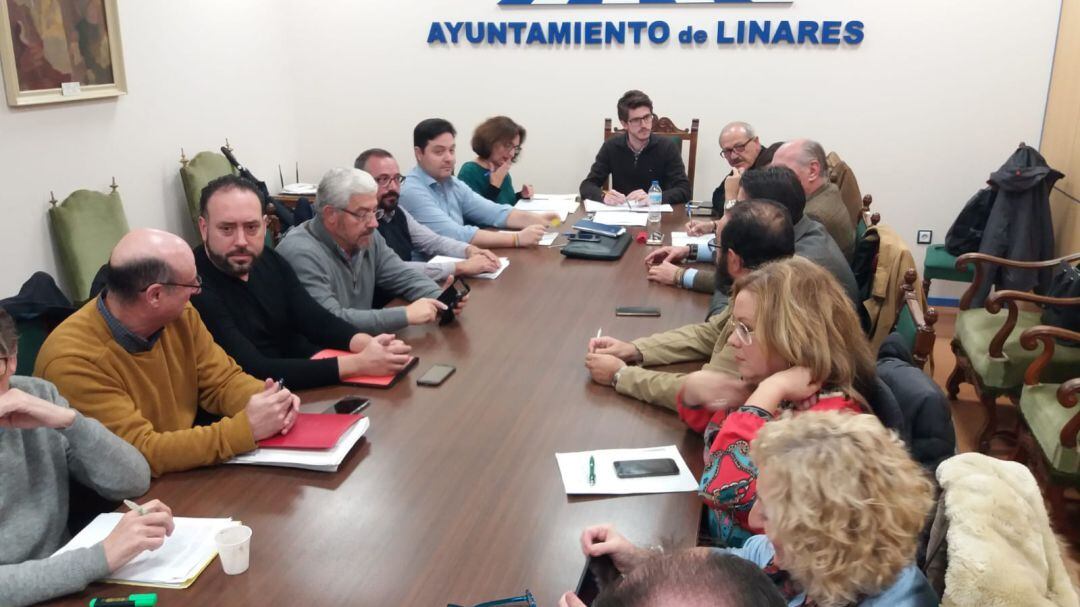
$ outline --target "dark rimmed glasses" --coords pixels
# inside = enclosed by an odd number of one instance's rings
[[[756,139],[756,137],[752,137],[743,142],[730,147],[731,148],[721,148],[721,153],[724,158],[729,158],[734,153],[742,154],[750,143]]]
[[[644,116],[628,119],[627,122],[630,125],[636,127],[640,126],[644,124],[651,124],[655,120],[656,116],[653,112]]]
[[[139,292],[144,292],[156,284],[164,286],[181,287],[191,288],[197,292],[202,290],[203,286],[203,280],[200,275],[196,275],[195,280],[196,284],[173,282],[154,282],[140,289]]]
[[[337,208],[338,211],[345,213],[354,217],[365,224],[372,213],[376,220],[381,220],[385,214],[384,209],[378,208],[372,211],[370,210],[365,210],[358,212],[352,211],[345,208]]]
[[[408,177],[397,173],[396,175],[381,175],[373,178],[380,187],[386,187],[390,185],[390,183],[395,182],[400,186]]]

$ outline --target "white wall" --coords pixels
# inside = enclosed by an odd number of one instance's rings
[[[190,151],[215,147],[228,135],[243,162],[275,187],[278,162],[288,168],[299,158],[302,181],[316,181],[325,169],[348,164],[365,146],[387,147],[411,168],[411,129],[419,119],[437,115],[454,121],[461,133],[459,163],[473,156],[467,145],[473,127],[487,116],[505,112],[529,129],[525,152],[514,170],[515,182],[532,182],[542,191],[574,192],[599,146],[603,117],[614,117],[615,100],[627,88],[643,88],[653,97],[657,111],[681,123],[698,116],[702,125],[695,196],[707,197],[727,169],[715,142],[723,123],[738,119],[753,122],[766,142],[803,136],[817,138],[847,159],[886,220],[914,247],[916,228],[931,228],[938,243],[963,203],[1021,140],[1036,145],[1041,131],[1060,3],[993,0],[870,2],[855,0],[797,0],[789,6],[745,7],[719,5],[502,8],[493,0],[370,0],[183,2],[145,1],[120,3],[131,95],[119,100],[21,111],[0,108],[0,166],[5,167],[2,236],[8,244],[0,293],[11,293],[33,269],[55,270],[44,216],[49,188],[61,194],[88,185],[104,188],[113,173],[118,177],[131,224],[189,231],[176,172],[179,145]],[[673,27],[695,25],[713,32],[717,19],[863,20],[867,37],[860,47],[795,47],[685,48],[677,44],[590,48],[427,46],[427,33],[431,20],[667,20]]]
[[[298,134],[292,96],[272,84],[289,74],[288,53],[280,47],[285,20],[282,2],[190,0],[175,2],[141,0],[120,2],[121,29],[130,94],[116,99],[14,109],[0,102],[0,173],[2,180],[0,235],[4,251],[0,274],[0,297],[11,295],[34,270],[46,270],[58,278],[47,217],[49,190],[60,200],[77,188],[105,190],[115,175],[131,227],[159,227],[190,237],[194,236],[178,174],[181,146],[188,154],[221,146],[227,136],[241,159],[260,175],[276,174],[277,162],[292,164],[296,158]]]

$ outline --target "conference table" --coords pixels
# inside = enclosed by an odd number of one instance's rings
[[[613,262],[567,259],[556,246],[496,251],[510,259],[510,265],[497,280],[466,279],[472,289],[464,314],[451,325],[411,327],[397,334],[412,345],[420,364],[393,387],[383,390],[336,386],[302,392],[304,412],[321,412],[340,397],[356,393],[373,399],[367,433],[335,473],[266,467],[222,465],[156,478],[145,498],[167,502],[177,517],[231,517],[253,528],[250,570],[238,576],[225,575],[215,559],[188,590],[157,590],[160,605],[394,605],[423,606],[468,605],[533,592],[539,605],[554,606],[563,592],[574,589],[585,562],[579,543],[580,532],[591,523],[612,523],[635,543],[691,546],[696,541],[701,502],[695,493],[576,497],[566,496],[554,453],[676,445],[696,477],[702,471],[702,441],[670,411],[636,401],[591,381],[583,363],[588,340],[598,333],[629,339],[703,320],[709,296],[647,282],[643,257],[652,248],[634,241],[621,260]],[[98,583],[53,605],[86,605],[92,596],[126,596],[146,589]],[[415,379],[436,362],[454,365],[457,372],[438,388],[417,386]],[[615,317],[619,305],[657,306],[663,314],[659,318]],[[686,218],[682,207],[663,215],[664,231],[681,230]],[[560,228],[568,232],[581,210]]]

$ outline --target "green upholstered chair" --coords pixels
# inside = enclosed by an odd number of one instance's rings
[[[924,312],[915,288],[917,273],[913,267],[905,272],[903,291],[904,302],[899,312],[894,329],[903,337],[912,354],[916,366],[925,370],[926,366],[932,355],[936,337],[934,326],[939,316],[933,307],[927,307]]]
[[[937,279],[958,282],[970,283],[974,277],[974,269],[961,269],[957,268],[957,258],[948,252],[943,244],[937,244],[928,246],[925,258],[923,287],[925,296],[929,298],[929,292],[932,280]]]
[[[984,308],[971,308],[971,302],[986,276],[986,266],[993,264],[1028,270],[1053,267],[1062,262],[1080,259],[1080,252],[1058,259],[1039,262],[1018,262],[978,253],[970,253],[958,257],[957,267],[964,270],[968,264],[975,264],[973,281],[961,299],[951,346],[956,356],[956,365],[947,382],[948,396],[955,400],[961,383],[971,383],[985,412],[986,424],[980,435],[979,448],[984,451],[997,430],[997,398],[1004,396],[1017,403],[1022,391],[1025,373],[1037,356],[1021,346],[1020,337],[1023,332],[1041,324],[1041,307],[1050,304],[1080,307],[1080,298],[1055,298],[1027,292],[1007,290],[993,292],[986,300]],[[1080,366],[1080,348],[1059,346],[1043,367],[1043,380],[1048,382],[1063,381]],[[1007,314],[1000,314],[1003,307],[1007,309]]]
[[[181,161],[180,176],[185,193],[189,213],[197,234],[198,232],[198,224],[200,196],[203,188],[214,179],[229,174],[238,174],[225,157],[220,153],[209,151],[201,151],[189,162],[184,156],[182,151]]]
[[[78,303],[88,299],[92,282],[100,267],[107,262],[112,249],[129,230],[120,196],[114,183],[111,192],[107,194],[90,190],[78,190],[69,195],[62,203],[55,204],[48,210],[53,237],[59,253],[59,265],[69,288],[72,300]]]
[[[1066,515],[1065,492],[1066,487],[1080,487],[1080,451],[1077,440],[1080,429],[1080,409],[1076,408],[1080,391],[1080,365],[1074,366],[1064,382],[1043,382],[1043,373],[1055,356],[1059,347],[1053,339],[1060,338],[1080,341],[1080,333],[1057,327],[1039,325],[1023,332],[1020,339],[1022,346],[1027,350],[1035,350],[1041,341],[1044,350],[1027,369],[1019,402],[1021,424],[1015,460],[1026,461],[1043,487],[1058,531],[1062,532],[1068,529],[1069,521]]]
[[[679,129],[670,118],[658,116],[654,121],[652,132],[658,135],[665,135],[673,138],[681,153],[684,141],[689,143],[689,149],[687,165],[687,177],[690,185],[691,197],[693,197],[696,166],[696,157],[698,142],[699,119],[693,118],[689,129]],[[606,118],[604,126],[604,141],[623,131],[620,129],[614,129],[612,119]]]

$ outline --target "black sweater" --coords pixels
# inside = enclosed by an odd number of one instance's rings
[[[602,190],[610,174],[613,189],[623,194],[628,194],[639,189],[647,192],[653,180],[658,180],[663,192],[662,202],[666,204],[684,203],[691,198],[692,193],[678,146],[670,137],[653,134],[637,159],[627,143],[627,134],[619,134],[608,139],[600,149],[588,175],[580,185],[580,194],[583,199],[603,200]]]
[[[310,356],[324,348],[347,350],[356,330],[352,325],[334,316],[317,303],[303,287],[290,265],[272,249],[266,249],[255,262],[246,282],[222,272],[209,259],[202,245],[195,248],[196,265],[203,282],[203,291],[191,299],[215,340],[246,372],[258,378],[282,378],[289,389],[301,389],[333,384],[340,380],[337,359],[308,360]]]

